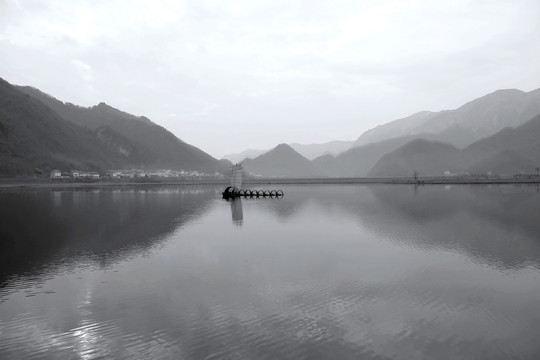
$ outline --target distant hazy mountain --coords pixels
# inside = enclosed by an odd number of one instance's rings
[[[339,154],[348,149],[353,145],[354,141],[340,141],[338,140],[320,144],[303,144],[293,143],[289,144],[292,148],[303,156],[311,160],[312,160],[322,155],[330,154],[335,155]]]
[[[449,110],[438,112],[423,112],[379,126],[365,132],[356,140],[354,146],[359,146],[398,137],[425,134],[437,134],[439,141],[447,142],[459,147],[464,147],[478,140],[494,134],[506,127],[515,127],[520,125],[540,113],[540,89],[528,92],[512,89],[508,90],[499,90],[467,103],[456,110]]]
[[[248,149],[241,152],[242,153],[230,154],[225,155],[221,158],[231,161],[233,163],[238,163],[242,161],[247,158],[248,158],[252,159],[268,151],[269,150],[252,149]]]
[[[385,154],[394,150],[412,140],[416,138],[415,136],[404,136],[353,148],[342,153],[337,156],[325,155],[313,160],[315,164],[324,170],[327,176],[336,177],[362,177],[367,175],[377,161]]]
[[[78,106],[68,103],[64,103],[51,96],[31,87],[18,87],[19,90],[42,102],[64,119],[91,131],[102,147],[113,153],[120,155],[123,167],[130,167],[151,169],[160,168],[195,170],[210,172],[218,171],[222,172],[227,171],[229,163],[225,161],[219,161],[196,147],[182,141],[166,129],[154,123],[145,117],[139,117],[123,112],[104,103],[88,108]]]
[[[467,169],[470,173],[477,174],[481,174],[490,173],[500,175],[509,175],[523,173],[531,174],[535,173],[535,168],[540,166],[540,162],[537,157],[532,157],[524,156],[521,153],[510,150],[504,150],[494,155],[479,161]]]
[[[290,144],[296,151],[313,162],[323,175],[337,177],[355,177],[378,173],[403,173],[401,168],[393,172],[385,167],[378,167],[371,172],[376,163],[386,154],[390,153],[411,141],[419,139],[426,140],[414,143],[403,156],[394,158],[395,164],[402,166],[416,166],[419,170],[440,171],[434,164],[430,164],[426,156],[426,164],[407,163],[407,157],[420,150],[427,149],[434,151],[433,158],[438,158],[437,151],[445,149],[443,142],[461,148],[494,134],[506,127],[519,126],[540,112],[540,89],[526,93],[518,90],[499,90],[478,99],[469,102],[457,109],[438,112],[422,112],[379,126],[364,133],[352,144],[346,141],[338,141],[321,144],[304,145],[300,144]],[[467,160],[447,159],[446,166],[450,166],[449,171],[465,171],[474,165]],[[481,160],[473,155],[463,154],[464,158]],[[257,156],[246,152],[238,157]],[[510,160],[510,153],[506,151],[506,157]],[[486,162],[484,167],[478,166],[477,170],[488,166]],[[487,151],[488,155],[493,155],[492,151]],[[415,169],[406,171],[412,173]]]
[[[312,162],[298,153],[290,146],[286,144],[281,144],[273,149],[253,159],[247,159],[242,162],[244,169],[251,174],[269,177],[309,177],[321,175],[321,170]]]
[[[337,161],[335,156],[331,154],[327,154],[318,157],[312,160],[312,162],[319,170],[320,168],[322,174],[327,177],[345,177],[352,176],[346,170],[343,166],[341,162]]]
[[[422,139],[416,139],[385,155],[375,164],[369,173],[370,176],[412,176],[415,171],[421,176],[432,175],[443,175],[445,171],[458,169],[464,164],[462,151],[452,145],[444,143]]]
[[[530,173],[534,173],[536,167],[540,167],[540,114],[533,118],[524,124],[515,128],[506,128],[491,136],[476,142],[463,150],[469,162],[468,170],[471,172],[486,172],[490,171],[495,174],[511,174],[523,172]]]
[[[540,167],[540,114],[516,128],[506,128],[495,134],[478,141],[461,150],[448,144],[423,140],[414,140],[384,155],[373,167],[369,174],[371,176],[411,176],[415,170],[421,175],[427,176],[432,175],[442,175],[447,170],[454,173],[484,173],[489,172],[500,175],[510,175],[521,172],[530,173],[535,173],[536,167]]]
[[[413,135],[407,135],[389,139],[374,143],[352,148],[342,153],[335,157],[335,161],[339,163],[343,172],[340,176],[349,176],[360,177],[367,176],[370,171],[377,161],[384,155],[411,141],[418,139],[422,139],[437,142],[444,142],[441,140],[458,138],[463,140],[471,138],[466,134],[460,135],[460,132],[454,128],[450,128],[439,134],[425,133]]]
[[[499,90],[467,103],[457,109],[437,112],[424,111],[376,127],[365,132],[355,142],[341,141],[334,141],[322,144],[301,144],[293,143],[289,145],[304,157],[313,160],[327,171],[336,176],[365,176],[380,157],[411,140],[419,138],[440,142],[449,143],[460,148],[470,145],[476,141],[494,134],[506,127],[515,127],[522,124],[534,116],[540,113],[540,89],[528,92],[512,89]],[[264,150],[248,150],[239,154],[231,154],[224,157],[234,162],[247,158],[253,158],[265,152]],[[321,159],[316,158],[329,154],[334,155],[335,159],[325,156]],[[353,150],[370,144],[370,147]]]
[[[418,133],[417,129],[427,122],[430,119],[438,113],[428,111],[423,111],[404,118],[395,120],[385,124],[379,125],[372,129],[366,131],[354,142],[353,146],[355,147],[378,142],[394,138],[414,135]]]
[[[328,154],[336,155],[348,149],[353,145],[354,141],[343,141],[337,140],[326,143],[318,144],[303,144],[295,143],[287,144],[290,146],[297,152],[308,159],[312,160],[320,156]],[[236,163],[248,158],[252,159],[269,151],[270,150],[264,150],[248,149],[236,154],[228,154],[222,157],[234,163]]]

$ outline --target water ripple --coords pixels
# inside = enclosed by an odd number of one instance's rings
[[[382,188],[374,192],[356,187],[323,189],[304,187],[278,202],[245,202],[243,228],[230,227],[230,206],[216,198],[219,192],[181,195],[171,192],[134,191],[122,193],[70,194],[73,207],[43,205],[40,212],[53,215],[35,224],[51,243],[51,251],[29,259],[30,266],[2,268],[0,295],[0,358],[131,359],[399,359],[433,358],[442,359],[536,358],[540,351],[536,337],[540,330],[539,245],[540,228],[532,218],[521,224],[521,203],[507,196],[500,208],[490,192],[487,198],[473,192],[475,202],[466,203],[471,194],[458,189],[452,196],[432,188],[405,195],[394,189]],[[509,206],[515,209],[510,222],[502,215]],[[429,212],[429,200],[437,200],[435,212]],[[40,207],[37,201],[22,209]]]

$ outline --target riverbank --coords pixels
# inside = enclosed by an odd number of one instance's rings
[[[263,184],[399,184],[422,185],[457,184],[540,184],[540,177],[514,178],[515,177],[501,178],[466,178],[444,177],[419,177],[416,179],[409,177],[359,177],[355,178],[307,178],[295,179],[291,178],[269,179],[246,179],[243,184],[252,184],[256,185]]]
[[[91,181],[61,181],[46,179],[41,179],[9,178],[0,179],[0,188],[72,188],[91,187],[95,188],[100,187],[132,187],[145,186],[168,185],[224,185],[229,182],[225,180],[214,179],[210,180],[206,179],[189,179],[161,180],[129,181],[111,181],[107,180]]]
[[[244,187],[263,185],[278,185],[293,184],[300,185],[304,184],[308,185],[327,184],[396,184],[421,185],[484,184],[540,184],[540,177],[531,176],[519,178],[512,177],[502,178],[466,178],[444,177],[419,177],[416,179],[409,177],[381,177],[377,178],[371,177],[343,178],[252,178],[244,179]],[[230,180],[220,179],[156,179],[141,181],[110,181],[106,180],[98,181],[58,181],[40,178],[2,178],[0,181],[0,188],[73,188],[90,187],[94,188],[101,187],[123,187],[189,185],[228,185]]]

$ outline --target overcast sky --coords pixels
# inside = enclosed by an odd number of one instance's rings
[[[318,143],[333,140],[353,140],[369,128],[423,110],[453,109],[470,100],[502,88],[516,88],[529,91],[540,87],[540,0],[353,1],[273,0],[208,1],[106,0],[83,1],[27,0],[0,0],[0,77],[14,84],[34,86],[63,101],[89,106],[102,102],[136,115],[144,115],[173,132],[180,138],[217,157],[249,148],[266,149],[283,142]]]

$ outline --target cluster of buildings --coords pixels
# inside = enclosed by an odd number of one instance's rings
[[[92,172],[76,170],[72,170],[68,172],[63,172],[59,170],[52,170],[49,177],[54,180],[97,180],[105,178],[110,179],[134,179],[169,178],[218,178],[223,176],[220,173],[210,174],[197,171],[175,170],[154,170],[124,169],[122,170],[107,170],[102,174],[96,172]]]
[[[101,175],[97,172],[91,172],[75,170],[72,170],[68,172],[63,172],[59,170],[52,170],[50,176],[51,179],[58,180],[69,180],[73,179],[73,180],[77,179],[86,180],[99,180]]]
[[[194,171],[178,170],[163,169],[157,170],[149,170],[132,169],[128,170],[106,170],[106,176],[113,179],[124,179],[147,178],[194,178],[213,177],[217,177],[221,175],[218,173],[212,174],[204,173],[199,171],[193,170]]]

